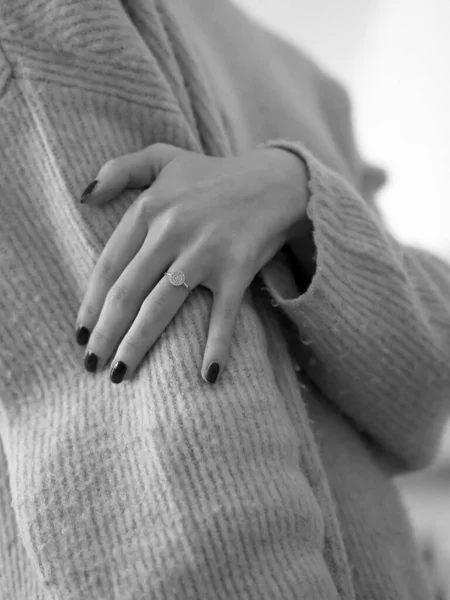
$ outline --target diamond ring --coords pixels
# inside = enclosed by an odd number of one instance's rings
[[[168,276],[169,281],[172,285],[177,287],[183,285],[188,289],[189,293],[191,293],[191,289],[185,281],[185,276],[183,272],[181,271],[175,271],[173,272],[167,272],[163,273]]]

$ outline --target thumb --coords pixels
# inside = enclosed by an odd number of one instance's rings
[[[95,180],[88,185],[81,195],[80,202],[92,205],[101,205],[107,203],[127,188],[145,188],[151,186],[162,170],[166,166],[177,156],[186,151],[178,147],[163,143],[155,143],[139,151],[118,157],[110,160],[102,166]]]

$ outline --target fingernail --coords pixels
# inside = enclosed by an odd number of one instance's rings
[[[91,352],[90,352],[86,355],[85,360],[85,367],[87,371],[91,372],[95,372],[97,368],[98,359],[97,355]]]
[[[121,382],[122,382],[123,378],[126,374],[127,368],[126,364],[121,361],[117,361],[113,366],[110,373],[110,378],[113,383],[117,384]]]
[[[94,180],[86,187],[81,196],[80,203],[84,203],[89,195],[93,192],[96,187],[98,183],[98,180]]]
[[[219,369],[220,369],[219,365],[217,362],[213,362],[208,368],[206,375],[206,378],[209,383],[214,383],[217,379],[219,373]]]
[[[86,345],[89,339],[90,335],[90,331],[85,327],[84,326],[80,326],[77,330],[76,335],[76,341],[81,345]]]

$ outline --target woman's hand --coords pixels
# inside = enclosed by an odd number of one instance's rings
[[[95,207],[111,200],[126,188],[147,188],[129,207],[104,249],[95,267],[77,317],[77,339],[80,344],[88,343],[85,356],[85,366],[90,372],[102,367],[119,343],[111,371],[111,380],[117,383],[130,376],[173,318],[189,294],[185,286],[175,287],[164,273],[182,271],[191,290],[201,284],[213,293],[212,311],[201,376],[213,383],[226,364],[235,324],[244,293],[257,273],[284,245],[292,231],[305,217],[308,192],[306,166],[294,155],[278,148],[269,148],[230,158],[213,158],[159,143],[138,152],[111,160],[101,168],[96,181],[89,185],[81,199]]]

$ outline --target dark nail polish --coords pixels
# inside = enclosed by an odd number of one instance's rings
[[[206,374],[206,378],[209,383],[214,383],[217,379],[219,372],[219,368],[220,370],[219,364],[215,362],[213,362],[209,367]]]
[[[80,326],[77,330],[76,335],[76,339],[77,343],[83,346],[87,344],[88,341],[90,336],[90,332],[86,327],[82,326]]]
[[[85,367],[87,371],[91,372],[95,372],[97,368],[98,359],[97,355],[91,352],[90,352],[86,355],[85,360]]]
[[[96,187],[98,183],[98,180],[94,180],[86,187],[81,196],[80,203],[81,203],[85,202],[86,198],[93,192]]]
[[[111,381],[116,384],[121,382],[126,373],[127,369],[127,368],[126,364],[121,361],[117,361],[113,366],[111,370],[110,377]]]

